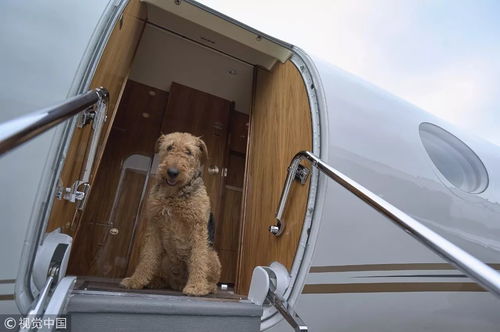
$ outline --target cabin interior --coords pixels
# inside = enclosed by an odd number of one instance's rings
[[[294,186],[286,214],[287,226],[283,235],[278,238],[268,232],[268,226],[274,223],[274,216],[290,160],[298,150],[310,150],[312,146],[311,112],[306,88],[300,71],[291,60],[292,52],[283,46],[185,2],[131,1],[112,34],[94,77],[93,86],[103,85],[111,91],[106,127],[101,136],[100,153],[95,164],[91,191],[83,208],[76,209],[73,203],[60,200],[55,202],[48,230],[60,228],[74,238],[67,274],[78,276],[77,289],[121,291],[117,282],[133,273],[139,257],[144,226],[143,209],[155,167],[155,143],[160,135],[177,131],[189,132],[202,137],[207,144],[209,157],[203,176],[208,190],[216,223],[215,247],[222,263],[221,283],[227,285],[229,290],[212,296],[228,298],[247,295],[253,268],[257,265],[267,265],[278,260],[290,270],[301,235],[310,183]],[[84,131],[74,135],[61,180],[70,185],[72,176],[78,175],[86,149]],[[170,292],[149,289],[142,292]]]

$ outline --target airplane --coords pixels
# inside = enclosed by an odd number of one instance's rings
[[[193,0],[7,1],[0,4],[1,39],[0,137],[1,231],[0,240],[0,311],[5,329],[27,330],[21,319],[39,320],[38,330],[54,330],[187,331],[498,331],[500,285],[500,155],[498,147],[340,69],[299,47],[273,37],[273,31],[259,31]],[[218,293],[204,297],[189,297],[168,289],[127,290],[119,286],[120,280],[133,272],[138,260],[144,228],[143,207],[158,160],[154,145],[160,134],[183,130],[204,138],[210,155],[203,174],[216,222],[215,245],[223,267]],[[64,327],[53,322],[64,318]]]

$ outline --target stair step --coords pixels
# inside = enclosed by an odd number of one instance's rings
[[[68,312],[71,318],[71,331],[83,331],[205,331],[259,331],[262,312],[262,307],[256,305],[247,300],[227,299],[222,299],[206,297],[195,297],[141,293],[96,291],[73,291],[68,306]]]

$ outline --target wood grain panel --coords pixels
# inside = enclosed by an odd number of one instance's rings
[[[168,133],[178,131],[189,132],[195,135],[202,136],[207,145],[211,165],[217,165],[221,170],[224,166],[224,156],[228,131],[229,118],[231,111],[231,102],[215,96],[173,82],[170,90],[169,99],[162,125],[161,133]],[[208,175],[205,168],[204,180],[207,187],[216,221],[216,229],[220,229],[223,217],[217,210],[221,203],[222,178],[220,174],[214,175]],[[140,225],[136,232],[137,234],[130,259],[128,270],[128,275],[132,274],[138,261],[144,228]],[[234,276],[236,253],[233,249],[233,255],[228,258],[232,266],[231,270],[233,275],[231,283],[234,283]],[[243,175],[244,169],[240,170]]]
[[[227,176],[225,177],[224,188],[222,203],[222,216],[217,222],[215,242],[215,247],[219,255],[222,265],[221,282],[231,284],[235,283],[237,256],[238,252],[241,215],[241,207],[245,165],[245,159],[248,131],[249,115],[234,111],[230,115],[229,139],[227,160]]]
[[[116,111],[117,105],[124,87],[132,61],[134,55],[145,24],[145,5],[138,0],[131,0],[124,12],[123,18],[114,28],[97,68],[91,83],[91,88],[102,86],[106,87],[110,93],[110,97],[108,109],[108,120],[104,125],[96,158],[93,172],[90,181],[92,183],[103,152]],[[61,175],[62,184],[68,187],[80,178],[84,161],[86,157],[91,131],[88,126],[82,129],[76,129],[73,135]],[[64,233],[75,235],[77,221],[81,215],[75,208],[75,204],[65,201],[55,200],[49,221],[48,231],[61,227]]]
[[[88,275],[114,277],[121,277],[125,275],[129,258],[129,247],[134,239],[134,231],[142,219],[135,219],[139,206],[138,198],[143,191],[144,181],[126,185],[127,191],[124,199],[119,198],[119,202],[126,202],[127,208],[125,212],[119,211],[120,218],[127,220],[127,224],[123,224],[119,221],[112,220],[112,208],[117,192],[123,164],[126,159],[133,154],[137,154],[153,158],[156,141],[160,134],[161,125],[168,96],[167,92],[132,81],[128,81],[120,106],[109,137],[103,157],[97,173],[96,180],[81,221],[81,225],[74,243],[70,268],[70,272],[77,275]],[[108,236],[109,231],[113,226],[119,229],[119,237],[112,237]],[[115,264],[118,259],[124,264]]]
[[[234,152],[238,152],[246,155],[248,133],[249,121],[249,115],[239,112],[233,112],[231,116],[230,131],[230,150]]]
[[[279,261],[290,270],[295,254],[303,225],[309,188],[309,182],[305,185],[295,185],[292,190],[284,217],[286,227],[281,237],[276,237],[268,231],[268,227],[275,222],[274,214],[277,207],[289,163],[293,156],[300,150],[310,150],[312,146],[312,130],[309,105],[306,91],[302,78],[294,65],[290,61],[283,64],[277,64],[270,73],[261,69],[257,70],[254,101],[251,117],[244,195],[244,210],[240,243],[236,291],[241,294],[248,294],[253,268],[258,265],[268,265],[274,261]]]
[[[127,16],[134,17],[144,21],[147,19],[147,7],[143,1],[139,0],[129,0],[129,5],[128,3],[126,10],[125,8],[124,15]]]
[[[220,170],[224,167],[229,123],[229,118],[232,107],[232,103],[227,100],[177,83],[173,82],[170,89],[169,99],[162,129],[162,133],[181,132],[188,132],[196,136],[201,136],[207,146],[209,159],[205,166],[203,177],[205,185],[210,198],[211,208],[216,220],[218,220],[220,216],[223,181],[221,173],[213,175],[208,174],[208,166],[217,166]]]
[[[242,191],[244,182],[245,160],[245,155],[234,153],[230,151],[228,159],[228,166],[227,164],[228,171],[226,180],[225,185],[240,188]]]
[[[237,256],[239,238],[241,211],[242,192],[232,189],[226,187],[224,193],[224,201],[222,213],[222,217],[218,220],[215,237],[216,241],[215,246],[221,260],[222,270],[220,282],[234,284],[235,280]]]
[[[234,285],[236,278],[236,269],[235,269],[237,261],[237,251],[235,250],[217,249],[217,253],[218,253],[222,268],[220,282],[225,284]]]
[[[109,219],[110,224],[101,228],[102,233],[100,234],[101,240],[98,244],[97,249],[86,275],[114,277],[122,277],[125,273],[128,265],[129,257],[129,252],[132,242],[132,238],[136,225],[139,221],[136,217],[141,202],[142,194],[146,179],[147,173],[131,170],[127,170],[124,175],[120,189],[116,194],[117,202],[114,213]],[[113,235],[109,231],[111,227],[117,229],[118,233]]]
[[[146,224],[145,219],[146,217],[144,208],[145,208],[147,200],[147,196],[155,182],[153,177],[150,176],[145,191],[146,195],[138,208],[137,215],[138,215],[138,219],[135,226],[134,235],[131,241],[131,248],[127,267],[126,272],[124,276],[130,276],[134,273],[140,257],[141,249],[143,246],[144,234],[146,230]],[[162,116],[165,117],[165,111]]]
[[[145,214],[144,208],[146,207],[147,197],[145,197],[142,202],[137,213],[139,217],[136,223],[135,233],[131,245],[131,250],[128,263],[126,272],[124,276],[131,276],[135,271],[136,267],[139,262],[141,250],[143,246],[144,234],[146,229]],[[147,186],[146,191],[146,195],[150,192],[151,186],[154,185],[154,181],[152,177],[150,177]]]

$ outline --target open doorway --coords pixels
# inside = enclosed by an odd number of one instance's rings
[[[209,149],[209,162],[205,165],[204,176],[216,222],[215,246],[222,264],[221,281],[237,294],[247,295],[253,268],[258,265],[268,265],[273,261],[281,261],[290,271],[299,244],[309,191],[309,183],[295,187],[286,215],[287,229],[279,239],[267,231],[272,222],[290,158],[299,150],[312,150],[311,111],[306,87],[300,70],[290,58],[292,52],[277,44],[271,44],[266,54],[240,41],[233,41],[174,13],[154,7],[150,12],[119,103],[105,147],[88,200],[72,234],[75,239],[68,272],[79,276],[79,288],[116,290],[119,280],[133,272],[138,260],[144,223],[142,210],[152,178],[155,164],[155,143],[160,134],[178,131],[190,132],[203,138]],[[218,297],[227,297],[227,293],[220,293]],[[259,43],[263,40],[252,36]]]
[[[133,273],[139,256],[144,223],[142,208],[154,175],[155,161],[155,143],[160,134],[179,131],[201,136],[207,145],[209,153],[209,162],[205,166],[203,178],[211,201],[212,212],[216,221],[215,247],[219,254],[223,268],[220,282],[231,285],[235,284],[236,258],[239,236],[238,226],[240,218],[249,115],[234,110],[234,102],[173,82],[168,92],[130,80],[126,87],[100,166],[93,191],[83,216],[73,252],[70,273],[111,278],[122,278]]]

